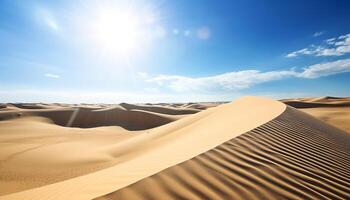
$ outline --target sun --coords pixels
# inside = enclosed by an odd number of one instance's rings
[[[135,58],[143,58],[147,55],[148,51],[159,37],[157,31],[157,27],[161,26],[160,21],[160,15],[158,9],[150,4],[140,4],[132,3],[132,1],[97,1],[92,3],[88,3],[82,10],[76,13],[76,26],[73,27],[79,35],[78,41],[82,41],[85,49],[84,50],[90,51],[93,55],[108,61],[124,61],[129,62]]]
[[[105,51],[116,55],[120,55],[125,56],[129,55],[138,48],[139,48],[143,41],[143,25],[140,17],[136,14],[130,11],[124,11],[109,9],[104,9],[98,13],[95,20],[92,22],[92,26],[93,38],[96,44]]]

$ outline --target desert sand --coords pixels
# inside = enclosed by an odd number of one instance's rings
[[[325,96],[327,97],[309,98],[287,99],[281,101],[288,105],[292,106],[309,114],[315,117],[336,127],[344,130],[350,133],[350,98],[345,98],[333,97]]]
[[[0,199],[350,199],[350,134],[344,130],[349,130],[350,112],[350,99],[333,97],[293,99],[279,101],[258,97],[242,97],[230,103],[145,104],[137,105],[123,103],[118,105],[100,104],[79,104],[75,105],[63,104],[1,104],[0,112]]]

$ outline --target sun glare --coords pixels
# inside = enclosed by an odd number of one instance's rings
[[[103,9],[97,16],[95,20],[92,25],[93,37],[97,45],[110,53],[117,55],[127,56],[131,54],[135,49],[139,48],[142,43],[144,38],[143,31],[143,26],[142,22],[140,18],[137,14],[127,11],[117,11],[110,9]]]
[[[91,51],[95,57],[95,55],[109,61],[125,61],[129,62],[132,58],[144,56],[147,48],[151,47],[154,40],[160,37],[157,31],[157,27],[161,26],[160,21],[160,15],[158,9],[149,4],[135,4],[128,1],[123,2],[121,1],[101,1],[90,4],[87,4],[76,16],[77,32],[81,40],[77,41],[83,41],[86,46],[86,50]]]
[[[136,53],[141,53],[138,51],[144,51],[146,45],[151,37],[152,23],[154,19],[148,16],[153,16],[139,8],[129,5],[100,5],[96,8],[91,10],[89,20],[85,20],[84,23],[87,28],[89,39],[99,52],[110,57],[125,57],[127,58]]]

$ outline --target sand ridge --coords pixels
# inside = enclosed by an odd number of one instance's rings
[[[231,103],[218,106],[187,117],[154,129],[148,130],[147,134],[141,134],[114,145],[107,145],[99,150],[119,161],[114,166],[75,178],[70,179],[49,185],[3,196],[0,199],[89,199],[97,197],[122,188],[133,183],[157,173],[162,170],[188,160],[248,131],[269,121],[281,114],[286,108],[284,104],[264,98],[252,97],[243,97]]]
[[[346,97],[331,97],[328,96],[324,97],[312,98],[308,98],[286,99],[281,101],[291,106],[292,106],[317,118],[332,125],[342,129],[350,133],[350,98]]]
[[[20,117],[33,116],[38,116],[51,119],[53,123],[62,126],[70,127],[89,128],[104,126],[120,126],[129,130],[143,130],[152,128],[166,124],[191,114],[199,112],[199,109],[185,108],[178,108],[167,106],[156,106],[136,105],[123,103],[118,105],[109,105],[105,106],[97,105],[73,105],[69,106],[55,105],[46,105],[29,103],[31,104],[3,104],[3,108],[0,111],[0,121],[3,120],[15,119]]]
[[[305,108],[324,107],[345,107],[350,106],[350,98],[333,97],[325,96],[327,97],[309,98],[305,98],[287,99],[281,100],[282,102],[295,108]]]
[[[289,107],[286,111],[275,119],[263,125],[258,127],[192,159],[171,167],[131,185],[96,199],[100,200],[115,199],[147,199],[151,200],[162,199],[295,199],[350,199],[350,193],[350,136],[346,133],[311,117],[295,109]]]
[[[0,184],[0,194],[11,193],[42,186],[76,177],[109,167],[116,163],[116,159],[101,151],[100,148],[110,145],[114,145],[124,140],[137,136],[137,132],[132,133],[120,127],[104,127],[88,129],[70,128],[58,126],[54,124],[47,118],[33,116],[21,118],[14,120],[4,121],[0,122]]]
[[[298,110],[272,100],[256,97],[245,97],[228,104],[214,103],[199,103],[149,104],[135,105],[122,103],[118,105],[104,104],[1,104],[0,111],[0,194],[0,199],[194,199],[349,199],[350,134],[325,123],[312,117],[313,116],[346,130],[350,114],[349,98],[324,97],[314,98],[301,98],[281,101],[293,106],[297,106]]]

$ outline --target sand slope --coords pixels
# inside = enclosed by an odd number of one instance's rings
[[[305,112],[323,121],[342,129],[350,133],[350,98],[335,97],[331,97],[327,96],[328,97],[309,98],[287,99],[281,101],[287,104]]]
[[[196,113],[200,111],[199,109],[189,108],[184,108],[186,109],[181,108],[177,108],[168,106],[159,106],[155,105],[151,106],[147,105],[137,105],[133,104],[121,103],[120,105],[126,109],[129,110],[141,110],[148,111],[165,114],[176,115],[188,114],[192,114]]]
[[[111,106],[85,105],[68,106],[58,105],[52,108],[40,108],[7,110],[0,112],[0,117],[6,120],[0,122],[0,195],[0,199],[142,199],[350,199],[350,138],[349,134],[277,101],[256,97],[243,97],[233,102],[215,107],[210,106],[201,107],[196,104],[152,105],[135,105],[123,104]],[[102,124],[109,120],[120,123],[120,118],[113,117],[132,112],[141,113],[140,118],[129,125],[137,124],[151,115],[177,120],[155,128],[138,131],[130,131],[116,126],[92,128],[72,128],[76,122],[89,124],[93,123]],[[66,127],[57,125],[56,112],[70,113],[65,118],[58,114],[62,119],[70,121]],[[182,116],[185,107],[205,110],[195,114]],[[304,99],[302,101],[314,102],[335,101],[328,98]],[[152,123],[159,119],[156,117],[146,123]],[[156,110],[147,110],[155,106]]]
[[[324,107],[343,107],[350,106],[350,98],[330,97],[326,96],[328,97],[309,98],[289,99],[281,100],[286,104],[296,108],[305,108]]]
[[[83,175],[111,166],[118,161],[116,159],[99,150],[99,149],[109,145],[114,145],[137,135],[137,133],[132,133],[119,127],[106,127],[87,129],[68,128],[55,125],[49,119],[41,117],[27,117],[14,120],[4,121],[0,122],[0,195],[16,192],[37,187]]]
[[[69,127],[90,128],[104,126],[120,126],[129,130],[143,130],[163,125],[199,111],[199,110],[188,108],[176,108],[156,106],[143,106],[123,103],[123,104],[103,107],[88,105],[71,106],[66,107],[54,105],[49,106],[38,104],[11,104],[5,105],[0,111],[0,121],[3,120],[15,119],[28,116],[38,116],[47,118],[53,121],[57,125]]]
[[[186,113],[199,112],[192,109],[165,108],[161,111],[169,111],[170,114],[157,113],[160,107],[156,106],[153,111],[151,106],[147,107],[149,111],[141,110],[142,106],[133,106],[128,103],[128,108],[118,105],[98,105],[84,104],[74,105],[30,103],[22,104],[2,104],[0,112],[0,195],[25,190],[73,178],[103,169],[112,166],[120,160],[120,156],[112,154],[120,149],[111,147],[126,139],[136,136],[141,133],[134,130],[143,130],[163,125],[187,116]],[[111,152],[105,151],[107,147]]]
[[[190,160],[169,168],[161,172],[122,189],[96,199],[204,199],[350,199],[350,137],[345,133],[292,108],[288,108],[284,113],[275,119]]]
[[[84,143],[79,144],[79,151],[83,152],[88,149],[90,154],[93,151],[94,155],[99,155],[96,159],[100,157],[111,159],[116,161],[113,166],[99,171],[49,185],[28,190],[0,197],[2,199],[90,199],[115,191],[167,168],[188,160],[248,131],[269,121],[283,112],[285,108],[284,104],[266,99],[253,97],[248,97],[239,99],[232,103],[226,104],[210,109],[198,113],[160,127],[149,130],[143,134],[135,136],[114,144],[99,145],[95,146],[90,144],[84,147]],[[47,152],[47,156],[42,161],[49,159],[55,151],[42,150],[38,152]],[[61,148],[60,155],[69,155],[72,149],[66,151]],[[105,140],[112,141],[107,136]],[[74,161],[75,162],[80,161],[76,157]],[[64,162],[67,164],[75,164],[70,162]],[[41,169],[45,170],[44,164]],[[26,173],[30,174],[30,170]]]

